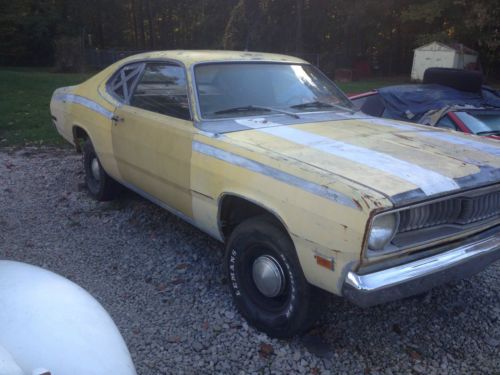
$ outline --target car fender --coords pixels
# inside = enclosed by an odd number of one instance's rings
[[[45,369],[54,374],[67,375],[106,375],[111,374],[132,375],[136,374],[130,354],[120,332],[107,312],[89,293],[74,283],[54,273],[28,264],[11,261],[0,261],[0,298],[2,305],[0,312],[0,348],[5,348],[0,354],[0,371],[2,367],[2,358],[8,363],[9,359],[6,353],[10,354],[10,366],[14,369],[16,364],[25,374],[31,374],[36,369]]]

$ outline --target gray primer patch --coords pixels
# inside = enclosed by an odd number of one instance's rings
[[[113,118],[113,113],[97,103],[91,100],[78,95],[70,94],[61,94],[53,97],[53,100],[67,102],[75,103],[83,106],[95,112],[100,114],[109,119]]]
[[[401,193],[395,195],[389,198],[391,201],[395,206],[399,206],[404,204],[417,202],[427,198],[429,197],[419,188],[417,189],[416,189]]]
[[[446,191],[458,189],[459,186],[453,179],[405,160],[396,158],[389,154],[343,142],[327,137],[292,127],[279,127],[268,126],[262,129],[261,124],[265,122],[269,125],[273,125],[264,119],[243,119],[237,121],[241,124],[250,127],[279,138],[329,154],[352,161],[359,164],[383,171],[400,179],[408,182],[418,187],[428,195],[438,194]]]
[[[285,183],[296,187],[348,207],[360,210],[360,207],[349,197],[324,186],[310,182],[301,178],[287,173],[235,154],[197,141],[193,141],[192,147],[194,151],[202,154],[207,155],[226,162],[272,178]]]
[[[463,188],[468,188],[475,187],[481,185],[489,184],[497,182],[500,182],[500,168],[494,168],[490,166],[477,166],[481,170],[477,173],[473,174],[456,179],[457,183]]]
[[[500,182],[500,168],[494,168],[490,166],[479,166],[480,170],[478,173],[454,179],[460,187],[460,190],[451,191],[449,193],[456,193],[456,191],[474,188],[479,188],[488,185]],[[395,206],[399,206],[405,204],[417,202],[428,197],[421,189],[416,189],[395,195],[389,198],[394,204]]]

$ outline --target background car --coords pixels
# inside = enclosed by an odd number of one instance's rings
[[[492,138],[500,140],[500,96],[497,91],[482,85],[481,75],[475,72],[459,71],[454,69],[432,68],[427,70],[423,84],[415,84],[392,86],[385,87],[377,90],[351,96],[350,98],[361,111],[372,116],[413,122]]]

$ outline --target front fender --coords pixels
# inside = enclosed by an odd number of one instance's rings
[[[193,194],[193,213],[195,222],[207,232],[219,238],[223,238],[220,230],[219,213],[221,197],[232,195],[241,197],[265,209],[276,217],[287,230],[295,245],[298,257],[307,280],[312,284],[337,294],[341,293],[341,281],[347,267],[351,267],[359,262],[367,223],[369,218],[370,210],[357,205],[346,205],[304,189],[300,185],[287,183],[284,179],[274,178],[271,174],[261,173],[258,168],[245,168],[245,164],[235,157],[235,163],[229,158],[223,158],[204,150],[194,148],[191,165],[191,187]],[[334,266],[332,270],[319,266],[317,260],[318,255],[331,259]]]

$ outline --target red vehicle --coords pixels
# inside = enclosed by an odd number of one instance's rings
[[[350,96],[350,98],[358,109],[367,114],[372,116],[412,122],[454,130],[500,140],[500,93],[482,85],[482,79],[477,73],[460,71],[452,69],[432,68],[427,70],[424,79],[424,84],[390,86],[356,95]]]

